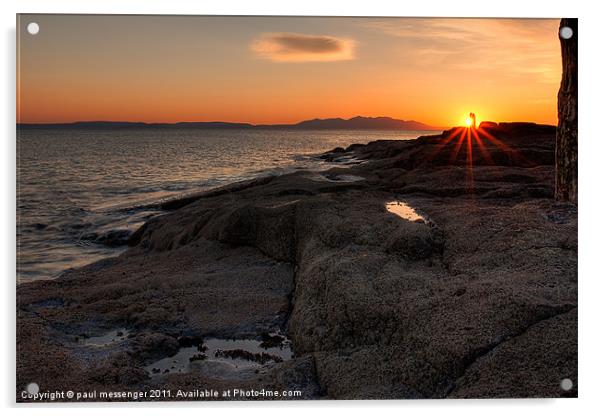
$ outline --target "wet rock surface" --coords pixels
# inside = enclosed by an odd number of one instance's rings
[[[554,201],[554,127],[524,123],[500,124],[470,133],[462,128],[411,141],[380,141],[327,152],[325,158],[355,158],[363,163],[328,170],[321,181],[306,171],[247,183],[173,202],[166,213],[150,220],[129,238],[130,248],[118,257],[66,272],[57,280],[26,283],[18,286],[17,354],[17,396],[33,380],[44,389],[70,390],[75,385],[101,390],[132,390],[156,387],[190,389],[200,387],[302,390],[302,398],[360,399],[365,398],[557,397],[577,395],[577,206]],[[211,337],[256,340],[267,348],[278,345],[278,332],[289,336],[294,356],[278,362],[265,356],[255,369],[227,370],[198,356],[187,373],[153,375],[145,367]],[[385,209],[393,201],[401,201],[427,217],[428,221],[407,220]],[[123,328],[127,333],[101,347],[91,347],[77,340],[101,335]],[[560,380],[570,378],[575,385],[569,392],[560,389]],[[243,350],[233,353],[240,357],[255,353]]]

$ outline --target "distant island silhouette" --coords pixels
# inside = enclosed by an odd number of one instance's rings
[[[294,124],[258,124],[216,121],[206,122],[147,123],[143,122],[111,121],[81,121],[69,123],[18,123],[16,128],[70,128],[85,129],[108,128],[192,128],[215,129],[289,129],[312,130],[437,130],[443,130],[443,127],[437,127],[413,120],[401,120],[388,117],[369,117],[357,116],[349,119],[337,118],[315,119],[302,121]]]

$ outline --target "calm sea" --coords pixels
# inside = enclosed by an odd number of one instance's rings
[[[317,131],[159,129],[138,129],[108,130],[41,129],[17,131],[17,277],[19,282],[56,277],[66,269],[83,265],[120,252],[124,248],[108,247],[103,242],[104,237],[134,230],[159,211],[143,207],[150,203],[188,193],[209,189],[239,180],[284,173],[297,169],[319,169],[325,166],[315,155],[336,147],[382,139],[406,140],[434,132],[408,131]]]

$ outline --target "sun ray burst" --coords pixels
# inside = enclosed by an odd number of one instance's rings
[[[426,155],[426,161],[431,162],[443,151],[447,149],[449,152],[448,164],[455,165],[459,157],[465,157],[466,180],[467,186],[472,192],[474,190],[475,170],[475,164],[496,167],[496,162],[494,157],[495,149],[498,149],[520,164],[529,165],[529,160],[517,150],[513,148],[503,141],[493,135],[492,132],[486,129],[490,126],[475,127],[476,117],[472,112],[465,122],[466,126],[457,127],[446,133],[440,142],[437,143],[433,150]]]

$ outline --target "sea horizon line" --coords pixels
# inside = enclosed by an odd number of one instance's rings
[[[368,117],[364,116],[356,116],[346,119],[341,117],[327,118],[316,118],[304,120],[294,123],[257,123],[215,120],[211,121],[189,121],[159,122],[119,120],[83,120],[64,122],[16,122],[17,127],[31,128],[76,127],[84,128],[89,127],[94,128],[109,127],[189,127],[224,128],[260,128],[273,129],[284,128],[307,129],[344,129],[367,130],[374,129],[397,130],[429,130],[434,131],[447,129],[450,126],[435,126],[419,121],[398,119],[387,116]]]

